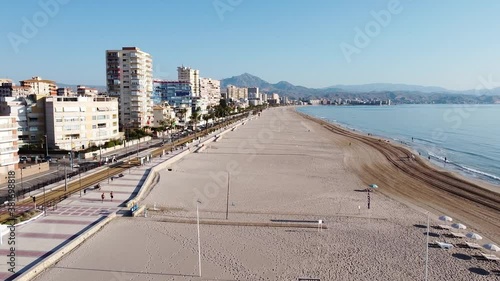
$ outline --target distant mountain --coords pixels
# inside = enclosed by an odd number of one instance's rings
[[[268,88],[272,86],[271,84],[256,76],[246,73],[245,73],[238,76],[234,76],[230,78],[223,79],[221,82],[221,87],[226,87],[230,85],[233,85],[239,87],[258,87],[264,89],[264,88]]]
[[[475,98],[479,101],[497,100],[479,96],[496,96],[500,95],[500,87],[488,90],[485,89],[477,91],[473,90],[461,91],[454,91],[439,87],[400,84],[380,83],[357,85],[337,85],[325,88],[310,88],[294,85],[286,81],[281,81],[275,84],[272,84],[256,76],[246,73],[221,80],[221,89],[231,85],[242,87],[259,87],[261,91],[271,93],[273,92],[295,98],[355,98],[360,96],[382,98],[382,97],[393,98],[404,100],[407,99],[433,102],[437,101],[441,102],[447,99],[455,101],[453,102],[465,101],[469,102]],[[422,96],[428,96],[423,99]]]

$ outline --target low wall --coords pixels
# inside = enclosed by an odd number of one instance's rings
[[[123,149],[126,147],[131,147],[140,143],[146,142],[151,140],[152,138],[148,136],[137,140],[131,140],[121,145],[117,145],[113,147],[94,151],[83,154],[84,159],[88,159],[93,158],[94,153],[96,153],[99,158],[99,154],[103,154],[107,153],[112,152],[119,149]]]
[[[22,177],[24,178],[49,171],[49,163],[47,162],[42,162],[42,163],[30,165],[31,166],[25,166],[22,170]],[[16,171],[15,169],[15,175],[16,181],[20,181],[21,177],[21,169],[17,169]],[[5,173],[4,175],[0,175],[0,184],[8,183],[7,182],[7,176]]]

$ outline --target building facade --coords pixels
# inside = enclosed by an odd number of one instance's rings
[[[106,50],[106,57],[107,89],[109,96],[119,98],[120,127],[136,128],[140,128],[151,125],[153,114],[152,109],[153,103],[152,98],[153,90],[152,67],[152,59],[151,55],[135,47],[123,47],[122,50]]]
[[[0,119],[0,175],[7,175],[9,171],[13,171],[17,169],[19,161],[18,150],[17,124],[16,119],[10,116],[2,116]]]
[[[183,82],[188,82],[191,84],[192,92],[192,96],[195,97],[199,97],[200,95],[200,83],[199,70],[192,69],[189,67],[187,67],[182,66],[177,68],[178,74],[178,81]]]
[[[233,85],[229,85],[226,90],[226,98],[230,100],[236,101],[237,100],[247,100],[248,98],[248,88],[240,88]]]
[[[111,140],[120,138],[118,104],[117,98],[107,97],[46,97],[45,106],[47,130],[46,134],[49,148],[54,149],[77,150],[85,149],[94,145],[99,146]]]
[[[214,105],[212,106],[218,105],[221,98],[220,80],[217,80],[209,78],[201,78],[200,81],[200,97],[201,99],[205,99],[208,101],[209,105]]]
[[[166,102],[172,107],[191,106],[192,102],[192,98],[193,94],[191,84],[190,82],[176,81],[172,81],[154,80],[153,86],[154,88],[154,103],[158,104]]]
[[[77,88],[77,95],[83,97],[94,97],[98,95],[98,90],[93,88],[88,88],[84,86],[80,85],[78,85]]]
[[[20,86],[23,87],[29,87],[33,89],[35,95],[41,95],[56,96],[57,94],[57,86],[55,82],[51,80],[47,80],[43,79],[37,76],[30,79],[20,81]]]
[[[153,111],[154,117],[153,127],[160,127],[164,125],[169,126],[171,121],[175,121],[175,114],[174,110],[168,103],[164,102],[164,103],[158,105],[154,105],[153,107]]]

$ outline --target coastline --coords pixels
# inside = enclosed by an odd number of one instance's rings
[[[414,153],[411,148],[380,137],[368,136],[357,131],[350,131],[331,122],[305,114],[294,109],[295,113],[302,117],[318,124],[341,138],[338,143],[348,150],[352,148],[348,143],[355,142],[360,146],[365,146],[353,152],[355,158],[370,164],[350,163],[352,169],[356,171],[365,184],[376,182],[392,188],[379,188],[380,192],[398,201],[402,202],[451,216],[468,225],[480,230],[487,237],[496,243],[500,243],[500,223],[498,219],[500,215],[500,194],[496,186],[477,180],[472,180],[455,172],[438,167],[416,155],[414,160],[409,160],[409,156]]]
[[[429,145],[425,144],[426,140],[424,138],[423,142],[419,142],[417,137],[415,143],[401,136],[404,139],[400,139],[394,135],[394,131],[391,133],[387,132],[383,133],[374,133],[367,127],[360,127],[354,124],[343,123],[336,120],[314,115],[309,112],[303,112],[297,109],[297,111],[318,119],[324,121],[328,122],[346,130],[356,132],[361,135],[367,135],[379,139],[389,140],[392,144],[401,146],[413,152],[416,157],[421,152],[426,156],[419,156],[424,160],[425,160],[436,169],[453,173],[455,176],[460,177],[473,182],[478,182],[487,188],[500,193],[500,174],[497,174],[486,171],[470,163],[460,162],[454,162],[449,160],[445,163],[445,157],[434,152],[429,151]],[[308,106],[297,106],[295,108],[305,108]],[[447,150],[447,145],[440,148]],[[427,155],[430,155],[431,159],[427,159]]]

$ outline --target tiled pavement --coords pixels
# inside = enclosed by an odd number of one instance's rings
[[[41,217],[30,223],[15,228],[15,274],[7,272],[10,267],[7,263],[9,259],[10,249],[13,245],[7,243],[8,233],[3,238],[3,243],[0,247],[0,280],[13,280],[40,262],[108,216],[124,207],[124,203],[134,196],[140,183],[145,179],[146,170],[157,164],[171,157],[154,158],[152,162],[123,173],[124,177],[115,179],[108,184],[106,180],[101,183],[101,191],[90,190],[83,194],[75,194],[62,202],[55,208],[47,209],[46,215]],[[114,197],[113,201],[109,198],[110,191],[113,191]],[[101,195],[104,191],[106,200],[101,201]],[[168,156],[182,152],[179,150]]]

